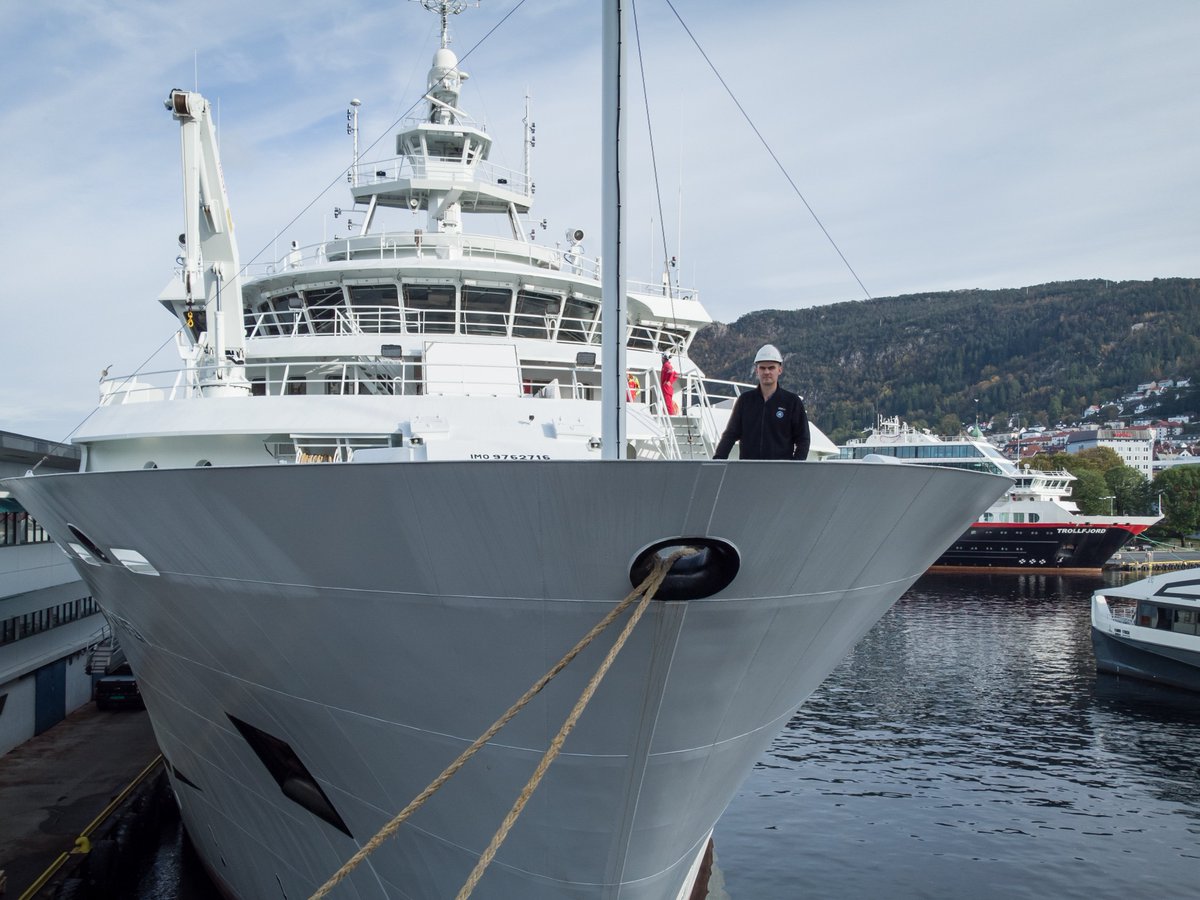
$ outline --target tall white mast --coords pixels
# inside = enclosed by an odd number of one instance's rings
[[[626,313],[623,184],[626,153],[624,141],[625,113],[623,0],[604,0],[603,16],[602,167],[603,202],[602,213],[602,361],[602,459],[624,459],[626,450],[626,338],[625,331]]]

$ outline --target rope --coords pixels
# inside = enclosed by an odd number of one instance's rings
[[[697,552],[689,548],[684,548],[658,560],[650,574],[552,667],[531,686],[515,703],[448,766],[416,797],[345,863],[311,896],[310,900],[321,900],[389,837],[474,755],[492,738],[585,648],[641,595],[642,601],[614,646],[555,738],[530,782],[510,812],[467,883],[472,890],[522,809],[567,736],[632,629],[673,565],[678,559]],[[470,896],[468,892],[459,894],[459,898]]]

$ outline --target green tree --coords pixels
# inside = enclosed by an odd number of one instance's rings
[[[1181,538],[1200,531],[1200,465],[1183,465],[1164,469],[1154,480],[1150,493],[1155,495],[1162,491],[1162,505],[1165,518],[1156,528]]]
[[[1107,498],[1109,490],[1102,474],[1094,469],[1084,468],[1074,473],[1076,477],[1073,487],[1071,498],[1085,515],[1106,515],[1109,511],[1108,500],[1103,498]]]
[[[1108,493],[1114,497],[1114,511],[1120,515],[1144,515],[1149,511],[1150,501],[1150,485],[1139,471],[1126,465],[1122,465],[1107,470],[1103,475],[1108,488]]]
[[[941,417],[937,430],[939,434],[944,436],[953,437],[960,435],[964,429],[958,415],[951,413]]]
[[[1075,473],[1075,468],[1088,468],[1102,473],[1106,473],[1111,470],[1125,465],[1120,455],[1110,447],[1092,447],[1072,455],[1075,461],[1073,469],[1070,464],[1067,469]]]
[[[1053,455],[1044,453],[1039,453],[1023,461],[1023,465],[1038,471],[1054,471],[1062,468],[1061,463],[1056,458],[1057,455]]]

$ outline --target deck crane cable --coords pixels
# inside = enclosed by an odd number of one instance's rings
[[[872,296],[786,169],[776,154],[719,72],[692,32],[673,5],[672,0],[664,0],[674,14],[708,65],[777,166],[814,221],[818,226],[868,299],[872,299]]]
[[[527,783],[457,896],[457,900],[467,899],[554,759],[615,658],[676,561],[699,552],[694,547],[681,547],[666,556],[657,559],[651,571],[641,583],[599,621],[587,634],[541,677],[498,719],[468,747],[399,813],[388,822],[311,896],[309,900],[321,900],[387,839],[475,754],[491,739],[587,646],[633,603],[640,598],[640,602],[549,746],[533,775]]]
[[[344,167],[329,185],[316,194],[310,202],[294,215],[292,219],[276,232],[276,237],[293,225],[336,185],[342,181],[350,170],[351,166]],[[49,450],[29,471],[33,472],[44,463],[57,448],[64,445],[75,432],[79,430],[100,408],[98,404],[61,440],[52,446]],[[512,9],[507,13],[478,41],[459,59],[460,63],[465,61],[469,56],[491,37],[494,32],[527,1],[519,0]],[[422,96],[397,117],[363,152],[368,152],[381,142],[404,118],[411,114],[424,97]],[[179,332],[173,332],[146,360],[122,380],[118,389],[139,374],[142,370],[175,336]],[[275,243],[275,237],[243,264],[238,274],[243,275],[252,264]]]

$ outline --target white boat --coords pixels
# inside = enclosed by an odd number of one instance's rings
[[[1091,611],[1093,646],[1098,670],[1193,690],[1200,690],[1200,569],[1189,569],[1153,576],[1125,585],[1101,589],[1093,594]]]
[[[1126,542],[1159,521],[1162,516],[1084,515],[1070,498],[1076,476],[1064,470],[1044,471],[1017,465],[979,435],[943,438],[909,426],[897,417],[880,417],[877,427],[864,438],[852,440],[839,448],[840,459],[864,459],[875,455],[911,463],[994,473],[1013,479],[1011,488],[945,550],[932,567],[936,570],[989,571],[1053,570],[1059,574],[1097,572]]]
[[[308,897],[631,590],[652,561],[674,547],[697,546],[701,555],[675,566],[477,887],[473,897],[671,899],[689,896],[716,821],[763,749],[850,648],[1009,482],[974,472],[865,463],[713,461],[707,457],[724,421],[686,347],[709,319],[695,295],[635,284],[617,294],[630,313],[610,345],[600,344],[600,262],[584,255],[577,232],[566,250],[531,243],[521,222],[532,198],[528,174],[492,168],[489,137],[458,108],[462,74],[444,36],[450,2],[425,1],[444,21],[423,114],[396,135],[397,158],[356,165],[350,187],[361,208],[361,234],[309,247],[252,278],[242,275],[207,100],[174,90],[167,104],[182,127],[187,223],[180,275],[161,297],[181,326],[179,371],[105,381],[100,407],[78,433],[82,472],[10,479],[6,484],[66,550],[108,616],[136,672],[189,834],[218,885],[232,898]],[[334,897],[449,898],[461,887],[613,639],[605,633],[336,888]],[[668,415],[654,376],[662,352],[675,353],[682,380],[682,413]],[[643,375],[641,396],[602,424],[601,408],[621,410],[626,367]],[[388,208],[427,211],[422,227],[381,225]],[[512,226],[503,238],[466,230],[468,212]],[[608,421],[626,426],[612,457]]]

